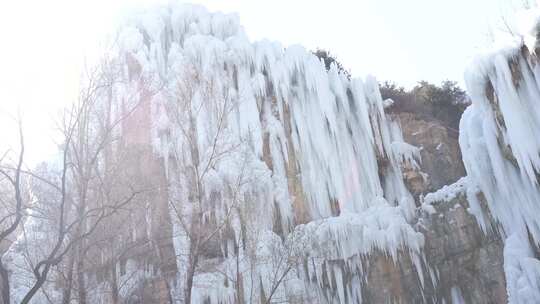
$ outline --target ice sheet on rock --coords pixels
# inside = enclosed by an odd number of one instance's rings
[[[507,290],[509,303],[536,303],[540,298],[540,262],[536,257],[532,249],[528,239],[524,239],[517,233],[513,233],[505,239],[504,254],[504,267],[507,283]]]
[[[255,148],[260,155],[260,132],[268,131],[276,136],[272,141],[272,157],[287,159],[286,146],[293,145],[298,158],[298,165],[304,172],[302,183],[312,203],[312,211],[315,218],[329,216],[328,199],[334,199],[343,204],[343,208],[359,211],[368,206],[371,199],[384,194],[378,178],[376,157],[373,153],[373,144],[381,157],[397,158],[394,152],[406,152],[401,155],[408,158],[413,150],[393,149],[389,146],[406,147],[401,140],[394,140],[384,114],[382,100],[375,80],[369,79],[365,84],[358,80],[350,81],[334,67],[328,73],[319,59],[298,45],[284,49],[276,43],[262,42],[251,44],[247,40],[235,17],[208,13],[199,7],[175,6],[168,10],[160,11],[171,16],[160,17],[150,14],[143,16],[143,22],[134,22],[122,36],[129,36],[136,25],[143,36],[147,32],[146,46],[135,52],[145,54],[140,63],[150,70],[164,71],[165,78],[163,82],[173,85],[187,62],[197,62],[196,68],[200,73],[222,75],[224,88],[234,86],[240,100],[237,122],[241,126],[240,132],[250,131],[256,142]],[[398,178],[394,178],[391,186],[387,187],[391,201],[400,204],[407,195]],[[285,118],[291,120],[292,142],[287,142],[282,129]],[[273,106],[261,117],[268,122],[265,126],[252,119],[260,115],[261,107],[269,108],[269,103]],[[216,33],[214,23],[225,27],[220,33]],[[290,118],[284,116],[284,107],[289,107]],[[224,67],[235,72],[219,72]],[[397,164],[393,163],[390,169],[396,171]],[[162,20],[170,20],[172,24],[163,24]],[[138,41],[135,37],[126,41]],[[344,164],[354,164],[350,168]],[[169,26],[173,30],[165,31]]]
[[[189,201],[194,158],[198,160],[198,170],[205,173],[202,182],[205,203],[213,207],[203,216],[224,216],[232,196],[231,185],[240,177],[253,181],[244,183],[238,190],[242,197],[248,197],[266,241],[281,240],[272,231],[279,221],[283,233],[295,235],[297,220],[296,199],[302,198],[308,223],[305,227],[320,225],[319,246],[331,241],[330,237],[340,237],[329,249],[335,258],[348,259],[355,255],[366,255],[376,249],[391,254],[395,259],[398,250],[411,251],[418,258],[423,242],[408,223],[415,211],[414,200],[403,182],[401,166],[407,163],[415,167],[420,160],[417,148],[404,143],[399,126],[386,117],[377,81],[372,77],[350,80],[333,65],[328,72],[323,63],[309,51],[300,46],[283,47],[278,43],[268,41],[250,42],[239,23],[237,16],[210,12],[199,6],[171,4],[145,13],[130,20],[120,31],[120,58],[125,58],[126,72],[133,63],[132,57],[141,68],[141,75],[132,79],[123,91],[128,92],[138,87],[141,79],[152,78],[150,90],[164,90],[149,98],[152,111],[151,135],[155,154],[164,159],[169,184],[176,186],[170,195],[174,201]],[[183,270],[186,244],[185,232],[173,215],[175,246],[179,267]],[[197,299],[211,298],[213,302],[231,302],[230,287],[212,291],[197,286],[194,295]],[[278,291],[280,298],[285,298],[301,284],[290,278],[290,283]],[[339,299],[343,302],[345,296],[361,298],[359,289],[339,290]],[[266,266],[248,272],[258,278],[265,278],[273,269]],[[222,121],[223,129],[215,128],[222,123],[218,114],[223,107],[230,107],[230,114]],[[216,147],[228,152],[217,161],[211,162]],[[222,271],[231,275],[231,261],[226,260],[219,266]],[[185,125],[193,126],[194,140],[186,140]],[[255,286],[270,289],[269,282],[261,279]],[[214,273],[197,277],[201,281],[210,280]],[[239,234],[239,224],[232,224],[235,233]],[[215,140],[219,132],[226,134]],[[185,213],[194,212],[186,207]]]
[[[483,208],[480,200],[481,194],[480,190],[477,185],[473,182],[469,176],[466,176],[461,178],[453,184],[444,186],[435,192],[429,193],[421,199],[421,209],[431,215],[436,213],[436,210],[433,205],[439,203],[446,203],[451,201],[460,195],[465,196],[469,205],[467,211],[475,217],[480,227],[484,233],[490,232],[495,228],[496,224],[491,222],[492,220],[484,208]]]
[[[402,164],[406,163],[411,164],[414,168],[418,168],[417,160],[421,160],[419,148],[416,147],[403,141],[393,141],[392,144],[392,152],[394,153],[394,157]]]
[[[395,103],[393,99],[389,98],[383,101],[383,107],[386,108],[384,109],[389,108]]]
[[[381,198],[381,203],[367,209],[361,213],[345,213],[340,216],[312,222],[298,230],[305,229],[310,232],[304,234],[313,238],[313,243],[309,250],[308,255],[321,256],[330,260],[339,259],[347,260],[355,255],[367,255],[377,249],[388,254],[396,261],[400,250],[420,254],[424,244],[424,238],[422,234],[415,231],[403,216],[398,207],[391,206]]]
[[[472,63],[466,74],[466,83],[473,103],[464,113],[460,123],[460,145],[470,185],[479,189],[485,197],[490,212],[496,220],[500,222],[507,237],[505,244],[505,271],[510,303],[532,303],[538,300],[538,260],[533,257],[530,250],[531,243],[537,246],[540,242],[540,219],[538,212],[540,197],[539,179],[540,165],[540,108],[538,104],[540,97],[540,69],[537,63],[536,51],[539,14],[537,10],[528,12],[533,21],[525,31],[507,40],[492,50],[478,56]],[[474,201],[470,209],[481,221],[486,215]]]
[[[390,256],[395,263],[399,263],[400,254],[408,254],[411,258],[422,285],[424,284],[423,269],[425,262],[422,252],[424,244],[424,238],[422,234],[414,230],[406,220],[399,207],[391,206],[381,198],[380,203],[367,209],[361,213],[345,213],[340,216],[312,222],[303,226],[299,226],[293,233],[299,234],[306,240],[308,245],[300,249],[309,257],[304,280],[311,283],[307,294],[316,293],[318,299],[322,298],[329,299],[330,302],[347,303],[347,299],[352,302],[362,302],[361,290],[354,284],[360,284],[365,279],[363,271],[363,259],[368,257],[375,252]],[[339,284],[328,286],[327,282],[328,278],[335,278]]]
[[[424,198],[423,201],[424,204],[432,204],[436,202],[448,202],[452,200],[460,194],[465,194],[468,186],[469,185],[467,176],[461,178],[453,184],[444,186],[440,189],[435,192],[427,194]]]
[[[458,286],[455,286],[451,288],[451,296],[452,304],[464,304],[466,303],[464,299],[463,298],[461,290]]]
[[[474,103],[463,115],[460,125],[460,144],[465,166],[472,183],[477,185],[486,197],[491,211],[496,218],[501,221],[505,229],[513,230],[511,227],[528,227],[535,240],[540,240],[540,218],[535,216],[540,196],[536,172],[539,172],[540,160],[540,142],[538,135],[540,131],[540,109],[534,104],[540,97],[540,93],[533,71],[522,56],[520,51],[516,51],[513,58],[502,55],[496,55],[490,65],[484,65],[485,76],[470,74],[467,83]],[[523,77],[516,88],[513,82],[509,64],[513,59],[520,63],[518,68]],[[490,82],[493,87],[493,98],[485,95]]]

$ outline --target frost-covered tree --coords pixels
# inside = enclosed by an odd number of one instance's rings
[[[110,91],[116,79],[102,66],[88,74],[87,82],[80,94],[79,100],[63,113],[59,126],[63,137],[57,159],[46,165],[42,165],[34,170],[22,170],[24,148],[21,131],[21,152],[15,165],[2,164],[1,173],[11,186],[11,191],[1,198],[9,206],[13,206],[4,221],[6,228],[0,236],[5,237],[17,230],[17,239],[2,258],[2,264],[3,302],[28,303],[38,295],[48,301],[70,303],[72,299],[72,290],[76,289],[78,303],[87,303],[86,273],[87,253],[97,242],[96,234],[107,220],[129,207],[136,197],[148,190],[125,182],[127,178],[120,178],[119,168],[111,154],[119,138],[116,132],[125,115],[112,115]],[[28,178],[32,196],[32,204],[24,204],[22,177]],[[49,286],[50,279],[62,284],[62,296]],[[132,111],[128,109],[124,113],[128,114]]]
[[[25,146],[22,125],[19,119],[18,125],[19,141],[20,139],[19,153],[7,150],[0,158],[0,240],[0,249],[2,256],[0,259],[0,272],[2,303],[10,304],[10,281],[9,272],[2,255],[15,239],[18,231],[19,233],[22,224],[26,205],[25,195],[26,191],[23,179],[23,168],[25,152]],[[14,154],[14,160],[10,154]]]
[[[227,237],[225,233],[230,230],[232,216],[241,201],[242,190],[248,181],[248,160],[247,143],[243,137],[236,136],[232,131],[231,124],[237,104],[232,88],[223,85],[227,75],[202,74],[196,62],[188,62],[176,76],[169,92],[170,97],[166,107],[174,133],[161,134],[171,141],[169,173],[172,180],[170,186],[171,206],[182,234],[186,242],[185,250],[179,257],[186,268],[183,296],[185,303],[190,303],[195,276],[204,258],[218,253],[219,240]]]
[[[137,164],[130,158],[123,144],[120,130],[124,122],[136,112],[142,103],[139,99],[132,103],[130,96],[124,96],[124,103],[119,104],[115,97],[115,88],[124,82],[119,67],[114,60],[106,58],[88,75],[86,85],[80,94],[80,99],[71,112],[76,116],[73,137],[65,147],[65,151],[70,157],[69,177],[72,184],[73,207],[77,221],[73,228],[72,236],[79,240],[69,251],[69,258],[64,268],[65,275],[62,302],[71,303],[72,291],[76,285],[78,303],[87,303],[89,295],[86,278],[92,265],[103,269],[103,264],[109,265],[111,293],[113,301],[119,302],[120,282],[116,268],[127,251],[144,244],[133,243],[130,234],[130,217],[133,212],[140,212],[142,199],[154,190],[152,185],[144,182],[134,174],[130,168],[137,168]],[[141,87],[147,87],[147,83],[141,82]]]

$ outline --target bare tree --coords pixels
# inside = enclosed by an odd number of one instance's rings
[[[23,131],[22,124],[19,118],[18,125],[18,129],[20,144],[19,152],[14,167],[9,164],[4,164],[5,159],[9,156],[7,151],[0,159],[0,179],[0,187],[7,188],[0,199],[2,210],[2,217],[0,220],[0,226],[2,230],[0,233],[0,243],[2,247],[9,246],[7,239],[15,233],[19,227],[23,219],[23,212],[25,207],[23,199],[23,192],[24,192],[22,179],[25,150]],[[3,303],[10,304],[10,287],[9,272],[3,262],[2,257],[0,257],[0,273],[2,296]],[[13,170],[5,169],[7,168],[13,168]],[[5,185],[6,180],[8,185]]]
[[[126,167],[137,165],[125,161],[121,143],[122,135],[118,130],[121,124],[140,108],[142,100],[137,96],[124,96],[124,103],[119,105],[117,100],[113,100],[113,86],[123,81],[118,64],[105,58],[102,64],[89,74],[87,88],[81,92],[79,103],[76,107],[77,122],[73,136],[66,148],[72,159],[70,173],[75,196],[74,205],[79,220],[74,228],[74,236],[81,240],[71,249],[66,278],[67,285],[64,289],[63,302],[70,303],[73,271],[76,271],[78,299],[78,303],[86,303],[87,296],[85,276],[87,260],[87,253],[97,247],[100,255],[109,254],[111,266],[115,270],[117,259],[125,254],[126,246],[134,245],[114,246],[111,242],[107,249],[102,246],[105,241],[114,239],[118,241],[116,245],[129,241],[129,236],[123,233],[111,233],[111,231],[124,231],[121,226],[133,208],[134,193],[138,198],[153,190],[148,186],[133,180],[133,176],[126,176]],[[89,235],[93,223],[85,212],[104,206],[114,206],[114,212],[110,213],[105,221]],[[150,95],[149,84],[140,78],[138,89]],[[126,196],[131,198],[126,204],[121,203]],[[117,290],[113,290],[113,296],[118,296]],[[113,113],[113,106],[120,109]],[[116,228],[108,231],[101,227],[112,228]]]
[[[105,172],[111,168],[104,163],[112,163],[105,160],[111,153],[111,145],[118,139],[114,132],[123,119],[135,109],[138,104],[134,104],[114,119],[111,115],[111,100],[102,97],[104,93],[108,92],[114,80],[99,67],[88,78],[88,84],[81,93],[79,101],[69,110],[65,112],[60,127],[63,134],[63,142],[61,146],[61,159],[58,164],[59,170],[46,176],[33,171],[23,169],[24,145],[22,127],[19,125],[21,147],[17,162],[13,165],[2,162],[0,172],[3,182],[7,181],[12,189],[10,200],[5,206],[11,206],[1,222],[6,228],[0,234],[0,241],[4,240],[20,227],[24,230],[25,224],[40,221],[45,223],[48,240],[43,244],[24,244],[30,246],[39,246],[38,250],[23,249],[23,253],[33,276],[28,291],[22,299],[20,303],[28,303],[45,284],[49,275],[53,269],[65,264],[64,284],[63,302],[69,304],[75,271],[77,282],[79,303],[86,303],[85,272],[85,256],[95,233],[105,220],[127,208],[135,198],[149,189],[136,188],[128,183],[114,189],[116,194],[112,195],[111,174]],[[33,191],[37,201],[28,210],[23,201],[22,175],[28,176],[35,185]],[[10,303],[9,284],[10,280],[9,265],[4,265],[0,259],[0,275],[2,279],[2,298],[4,303]],[[63,263],[66,256],[70,256],[67,263]],[[25,235],[21,242],[28,238]],[[103,123],[104,114],[107,117]]]
[[[306,250],[312,240],[309,229],[298,229],[293,231],[280,243],[274,243],[270,245],[271,251],[270,261],[272,272],[269,291],[265,298],[261,299],[261,302],[268,304],[272,303],[276,296],[277,291],[286,284],[293,272],[297,271],[302,264],[307,259]]]
[[[501,10],[499,19],[497,26],[496,24],[497,31],[508,34],[513,37],[519,37],[522,33],[519,32],[520,29],[516,27],[515,21],[513,23],[514,16],[518,11],[525,10],[529,10],[538,7],[538,2],[535,0],[517,0],[513,1],[508,1],[508,6]],[[495,42],[495,36],[492,29],[490,28],[487,35],[490,42]]]
[[[238,219],[239,233],[234,234],[234,246],[231,269],[216,267],[211,271],[219,273],[228,281],[232,282],[236,293],[235,303],[282,303],[292,300],[288,297],[303,297],[305,294],[287,294],[282,296],[279,291],[284,289],[289,281],[300,276],[298,272],[302,265],[307,261],[309,248],[314,240],[312,234],[318,225],[316,224],[298,226],[283,238],[276,234],[267,230],[261,225],[260,212],[254,203],[239,202],[236,206],[234,216]],[[261,282],[264,276],[266,283]],[[246,289],[250,292],[245,293]]]
[[[71,250],[76,249],[88,239],[103,221],[131,202],[140,192],[134,190],[129,194],[114,202],[96,201],[90,206],[86,204],[86,196],[88,189],[88,181],[83,181],[86,184],[69,187],[81,181],[76,177],[71,179],[73,175],[77,174],[75,170],[80,170],[77,156],[73,156],[71,148],[78,130],[83,127],[84,106],[73,108],[65,120],[65,133],[64,146],[59,184],[47,183],[47,185],[55,188],[58,192],[57,200],[54,205],[59,209],[49,210],[48,216],[52,217],[57,226],[52,244],[43,257],[38,258],[32,270],[35,278],[34,283],[20,303],[28,303],[46,281],[52,267],[57,266]],[[91,155],[90,159],[97,158],[97,153]],[[79,289],[84,288],[79,285]]]
[[[219,76],[202,73],[195,63],[186,65],[178,75],[171,91],[167,110],[174,133],[163,135],[170,140],[171,150],[171,166],[173,173],[170,190],[173,195],[170,204],[183,235],[187,242],[187,252],[182,254],[186,264],[186,272],[183,295],[184,303],[191,303],[191,295],[195,275],[204,256],[216,252],[209,247],[227,232],[229,221],[239,202],[238,196],[246,182],[247,159],[244,153],[246,146],[241,135],[233,133],[231,126],[232,114],[238,104],[238,100],[230,88],[222,83],[230,84],[230,76],[225,73]],[[219,190],[210,185],[210,181],[220,174],[219,165],[235,160],[237,166],[235,171]]]

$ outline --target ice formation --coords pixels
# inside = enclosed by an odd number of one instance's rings
[[[315,290],[326,294],[327,299],[340,303],[362,299],[359,288],[347,288],[348,282],[339,282],[331,287],[325,281],[330,277],[341,281],[340,267],[330,266],[331,261],[343,261],[351,267],[360,264],[360,258],[375,250],[386,252],[397,260],[399,252],[409,252],[419,268],[424,237],[409,225],[415,211],[414,200],[403,182],[401,167],[404,163],[416,168],[420,156],[416,148],[403,142],[400,127],[385,116],[383,102],[375,78],[350,80],[333,65],[328,71],[317,57],[300,46],[283,47],[276,42],[262,41],[253,43],[248,40],[236,16],[209,12],[200,6],[170,5],[138,15],[128,22],[119,32],[119,52],[125,63],[127,75],[137,69],[139,77],[131,82],[132,89],[142,77],[161,91],[149,98],[152,115],[151,138],[155,152],[165,163],[173,201],[188,201],[193,199],[191,179],[202,171],[200,189],[204,189],[203,200],[212,206],[206,213],[207,218],[226,216],[239,192],[252,211],[249,217],[256,220],[257,239],[259,260],[267,261],[254,268],[245,249],[237,253],[243,257],[239,267],[231,256],[216,266],[221,271],[200,273],[195,277],[193,301],[209,298],[212,303],[234,302],[235,290],[231,287],[215,288],[224,281],[221,272],[233,276],[237,269],[243,270],[244,298],[253,300],[253,296],[268,295],[273,289],[271,275],[283,271],[274,259],[276,254],[302,250],[298,244],[320,249],[312,251],[326,257],[309,266],[306,271],[291,268],[285,272],[286,281],[275,292],[275,297],[284,300],[295,296],[308,297],[306,284],[316,277]],[[183,269],[187,238],[183,227],[171,210],[179,268]],[[235,239],[239,239],[246,224],[234,215],[230,224]],[[351,278],[359,285],[362,280],[361,270]],[[308,233],[310,241],[298,242],[297,238]],[[195,212],[186,207],[179,213]],[[223,155],[216,161],[215,154]]]
[[[501,225],[506,237],[504,253],[504,265],[507,281],[507,290],[510,303],[533,303],[538,301],[540,286],[540,263],[535,257],[534,250],[540,243],[540,186],[540,108],[537,104],[540,100],[540,68],[538,64],[538,44],[534,38],[538,37],[539,19],[540,13],[532,11],[528,13],[531,27],[524,33],[511,38],[506,44],[491,51],[480,55],[475,59],[466,73],[466,83],[473,102],[463,115],[460,125],[460,144],[467,173],[470,187],[477,187],[485,196],[490,213]],[[485,214],[474,212],[482,224]]]
[[[426,195],[423,199],[423,204],[429,205],[435,202],[446,201],[446,202],[450,201],[456,197],[461,193],[465,193],[468,187],[468,177],[463,177],[457,181],[453,184],[444,186],[440,189],[435,192],[430,193]]]
[[[122,70],[122,80],[113,87],[115,114],[141,104],[142,112],[135,115],[136,128],[115,129],[135,145],[150,145],[154,156],[163,163],[168,190],[174,250],[178,270],[170,284],[173,301],[182,302],[190,249],[189,222],[200,205],[202,221],[210,227],[223,224],[209,257],[203,260],[194,278],[191,301],[195,303],[235,303],[239,297],[250,303],[262,302],[269,297],[278,302],[312,302],[323,299],[330,303],[355,303],[363,301],[362,288],[366,283],[366,259],[372,254],[381,254],[397,264],[404,254],[411,260],[423,289],[425,272],[433,282],[435,276],[423,257],[424,236],[414,228],[416,205],[403,180],[402,168],[416,170],[421,159],[419,149],[404,142],[399,125],[388,118],[383,109],[394,102],[382,99],[374,77],[350,79],[333,66],[329,69],[314,55],[300,46],[285,47],[270,41],[249,42],[235,15],[212,13],[199,6],[170,4],[136,15],[119,30],[116,54]],[[536,257],[540,238],[539,189],[540,155],[540,75],[536,54],[536,32],[529,33],[498,50],[479,56],[467,72],[466,81],[473,103],[464,114],[460,126],[460,145],[468,176],[420,199],[422,210],[429,214],[436,213],[433,203],[452,200],[465,193],[472,212],[485,232],[493,228],[491,216],[499,223],[505,238],[504,261],[510,303],[533,303],[540,298],[540,263]],[[145,280],[151,280],[155,272],[141,267],[134,257],[123,266],[132,274],[120,276],[121,295],[127,297]],[[18,267],[25,268],[25,261],[16,248],[22,242],[39,243],[45,237],[36,231],[30,239],[19,238],[7,255]],[[448,290],[453,303],[462,303],[464,294],[457,285]],[[105,293],[108,284],[89,274],[88,281]],[[160,225],[146,216],[147,233]],[[15,284],[11,286],[16,297],[24,292],[23,286]],[[40,224],[32,220],[26,223],[30,231]],[[27,282],[22,271],[13,282]],[[98,296],[92,302],[107,302]]]

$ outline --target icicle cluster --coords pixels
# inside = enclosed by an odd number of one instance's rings
[[[534,249],[540,242],[540,186],[540,69],[537,56],[538,44],[534,38],[538,37],[539,13],[527,14],[535,17],[528,24],[533,25],[522,35],[513,37],[510,42],[495,50],[477,57],[466,73],[466,81],[473,103],[465,112],[460,124],[460,144],[470,186],[480,188],[488,203],[489,211],[500,222],[507,237],[504,252],[504,262],[509,299],[510,303],[532,303],[540,300],[540,261],[535,258]],[[476,206],[476,210],[480,210],[475,196],[470,196],[471,207]],[[482,224],[486,215],[475,212]]]
[[[415,210],[414,200],[404,184],[400,166],[406,163],[414,167],[419,159],[418,149],[403,142],[399,125],[387,119],[376,79],[372,78],[350,80],[333,66],[328,70],[316,56],[298,45],[284,48],[278,43],[263,41],[253,43],[248,40],[236,16],[209,12],[200,6],[170,5],[146,12],[128,22],[119,32],[119,54],[125,59],[126,73],[135,67],[143,78],[150,79],[150,91],[159,92],[150,96],[151,122],[151,140],[156,154],[164,161],[171,188],[170,195],[176,201],[193,201],[193,176],[202,173],[200,189],[204,189],[204,201],[208,203],[207,220],[223,217],[238,197],[253,210],[249,217],[256,222],[257,243],[266,250],[257,251],[260,263],[255,268],[247,261],[249,253],[241,251],[242,261],[239,266],[244,276],[244,299],[267,295],[273,288],[269,279],[276,266],[272,261],[277,252],[302,251],[293,241],[304,231],[313,232],[309,242],[301,242],[329,260],[346,261],[366,255],[375,250],[388,253],[396,260],[399,252],[408,252],[419,262],[424,238],[409,225]],[[221,273],[201,273],[195,277],[193,301],[209,298],[212,303],[234,302],[234,289],[231,285],[215,288],[224,282]],[[326,289],[323,278],[327,269],[319,262],[303,274],[297,269],[291,271],[275,296],[285,300],[299,294],[306,296],[306,285],[312,275],[319,277],[317,288]],[[187,238],[183,227],[175,218],[178,214],[171,211],[180,273],[184,273]],[[332,300],[339,302],[361,298],[359,284],[355,290],[345,290],[343,282],[334,286],[337,296]],[[230,223],[235,239],[240,239],[240,233],[247,224],[234,216]],[[234,277],[234,258],[224,259],[218,268]],[[183,214],[194,212],[186,206]],[[244,181],[237,188],[233,185],[240,180]],[[225,253],[231,250],[230,246],[222,249]],[[216,154],[220,155],[219,161],[213,161]],[[305,275],[303,283],[299,278]]]

